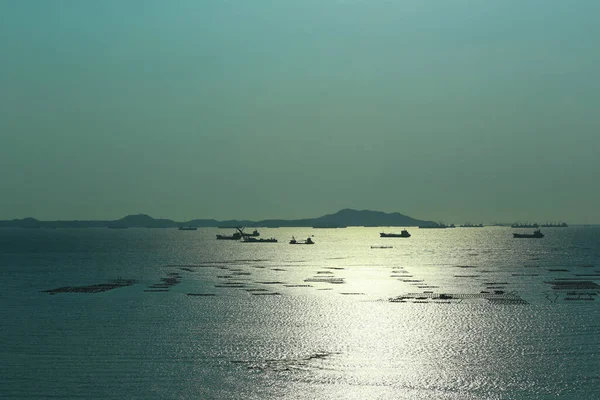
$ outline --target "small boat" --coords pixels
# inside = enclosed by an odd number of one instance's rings
[[[184,226],[180,226],[178,229],[178,230],[185,231],[193,231],[197,230],[197,227],[193,227],[189,226],[188,227]]]
[[[265,239],[267,238],[258,238],[249,236],[245,236],[243,237],[242,238],[242,242],[247,243],[277,243],[277,239],[273,238]]]
[[[513,233],[513,238],[543,238],[544,236],[538,228],[533,234],[527,234]]]
[[[242,238],[241,234],[238,232],[237,232],[232,235],[221,235],[217,234],[216,236],[217,240],[238,240]]]
[[[403,229],[400,234],[394,233],[380,233],[380,237],[400,237],[407,238],[411,236],[409,232],[405,229]]]
[[[305,240],[296,240],[293,236],[289,243],[290,244],[307,244],[305,245],[315,244],[315,243],[310,237]]]

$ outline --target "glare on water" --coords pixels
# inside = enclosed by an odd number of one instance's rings
[[[67,397],[106,398],[404,398],[409,399],[596,398],[600,390],[599,365],[600,332],[597,289],[570,287],[568,282],[597,282],[600,278],[599,230],[595,228],[548,229],[543,240],[514,240],[509,228],[430,229],[409,228],[411,238],[379,238],[379,232],[393,232],[397,228],[361,228],[327,229],[297,228],[259,229],[262,237],[276,237],[279,243],[248,243],[215,240],[216,228],[185,231],[154,229],[102,230],[0,230],[0,252],[4,290],[1,296],[0,385],[3,395],[14,398]],[[137,283],[96,293],[47,293],[42,291],[67,287],[81,288],[133,278]],[[315,245],[289,246],[290,237],[314,239]]]

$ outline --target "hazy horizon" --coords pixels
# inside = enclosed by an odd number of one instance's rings
[[[263,220],[312,218],[349,208],[401,213],[417,219],[452,222],[565,221],[570,224],[600,223],[600,157],[600,54],[598,50],[600,3],[586,0],[565,3],[528,0],[494,2],[305,0],[244,2],[240,1],[52,1],[25,0],[0,3],[0,45],[4,51],[0,71],[0,220],[33,217],[43,220],[111,220],[138,213],[180,221],[198,218]]]

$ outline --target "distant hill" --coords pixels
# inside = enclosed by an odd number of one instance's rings
[[[168,219],[157,219],[145,214],[129,215],[115,221],[42,221],[32,218],[19,219],[0,221],[0,227],[37,228],[81,228],[90,227],[135,228],[172,228],[182,226],[207,227],[225,227],[232,228],[237,226],[252,227],[314,227],[319,228],[357,226],[373,227],[378,226],[431,226],[437,224],[432,221],[419,220],[399,213],[388,213],[376,211],[364,210],[343,209],[336,213],[314,218],[292,220],[272,219],[259,221],[239,220],[232,220],[220,221],[212,219],[196,219],[185,222],[178,222]]]
[[[169,219],[155,219],[145,214],[138,214],[136,215],[129,215],[121,219],[111,222],[110,225],[112,227],[134,227],[157,228],[176,227],[181,225]]]
[[[399,213],[388,213],[376,211],[364,210],[343,209],[334,214],[330,214],[311,220],[313,226],[364,226],[368,227],[383,226],[412,226],[425,225],[433,222],[418,220]]]
[[[321,228],[336,227],[359,226],[373,227],[378,226],[404,226],[435,225],[435,222],[415,219],[399,213],[389,213],[367,210],[363,210],[343,209],[333,214],[329,214],[316,218],[292,220],[267,220],[259,221],[254,224],[249,226],[274,227],[314,227]]]

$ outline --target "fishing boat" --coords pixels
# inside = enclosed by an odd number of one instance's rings
[[[411,236],[409,232],[405,229],[403,229],[400,234],[396,233],[380,233],[380,237],[400,237],[407,238]]]
[[[193,231],[197,230],[197,227],[185,226],[181,226],[177,229],[183,231]]]
[[[533,234],[529,234],[513,233],[513,238],[543,238],[544,236],[539,229],[535,231],[534,230]]]
[[[307,244],[305,245],[315,244],[315,243],[310,237],[305,240],[296,240],[293,236],[289,243],[290,244]]]

